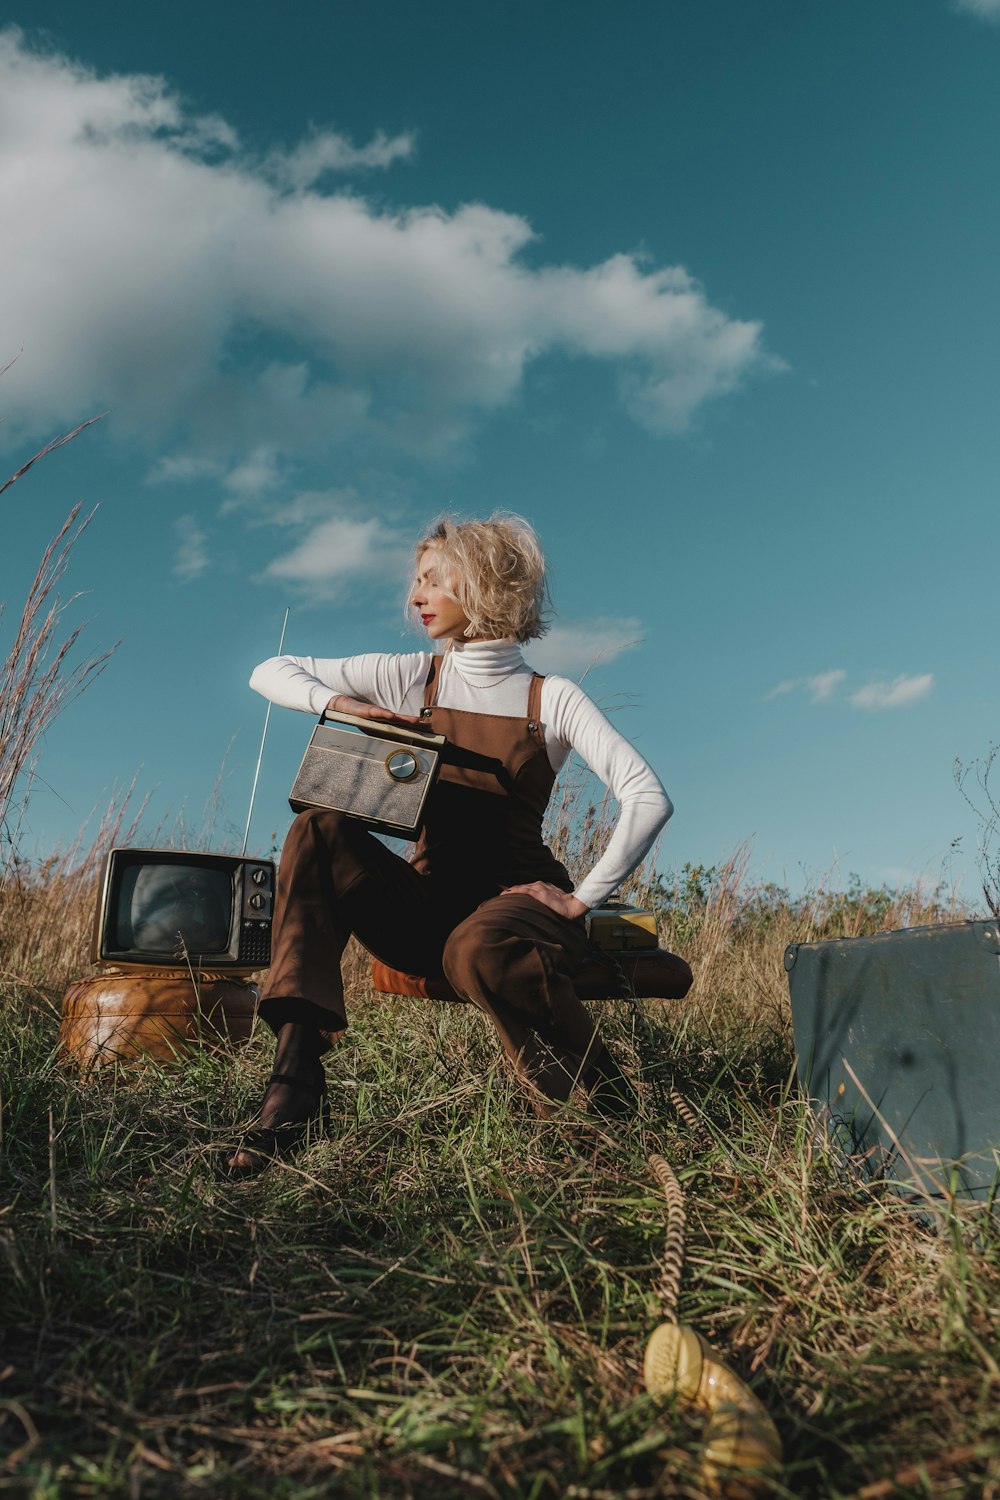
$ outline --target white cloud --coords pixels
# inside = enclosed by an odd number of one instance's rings
[[[210,564],[207,549],[207,537],[192,515],[183,515],[176,520],[175,529],[179,544],[173,567],[174,575],[184,581],[191,581],[205,571]]]
[[[914,676],[900,675],[889,682],[877,681],[867,684],[852,694],[850,700],[853,707],[865,709],[890,709],[904,707],[921,700],[931,692],[934,682],[933,673]]]
[[[818,702],[825,701],[832,697],[848,675],[844,669],[834,669],[806,679],[805,685],[812,702]]]
[[[164,483],[177,485],[196,482],[201,479],[218,479],[223,472],[222,467],[217,461],[191,455],[174,455],[160,458],[146,478],[146,482],[152,484]]]
[[[223,481],[223,487],[237,503],[262,497],[278,488],[282,478],[281,468],[276,453],[270,447],[257,447],[246,458],[227,473]]]
[[[0,255],[0,323],[9,348],[26,347],[4,399],[10,419],[43,429],[111,405],[114,433],[148,442],[174,442],[188,456],[231,467],[234,457],[256,450],[303,455],[360,433],[438,454],[459,444],[477,417],[515,398],[528,362],[553,349],[611,363],[632,416],[656,432],[681,430],[706,403],[771,367],[757,322],[735,320],[716,309],[689,272],[621,253],[597,266],[539,265],[523,256],[535,233],[524,217],[472,202],[449,212],[431,205],[391,210],[356,193],[310,187],[326,171],[385,165],[412,152],[411,136],[379,137],[359,148],[330,131],[317,131],[292,151],[260,161],[243,150],[234,130],[214,116],[194,116],[163,80],[135,74],[101,77],[64,57],[32,51],[16,28],[0,32]]]
[[[904,707],[927,696],[933,687],[934,679],[932,674],[912,676],[902,674],[889,681],[873,681],[854,691],[848,699],[852,707],[864,709],[884,709]],[[848,678],[845,669],[833,669],[812,676],[785,680],[778,684],[765,695],[765,701],[797,691],[805,692],[813,703],[827,702],[834,698]]]
[[[1000,22],[1000,0],[955,0],[955,9],[960,12],[967,13],[988,21]]]
[[[410,559],[410,545],[380,517],[345,513],[342,500],[335,494],[325,498],[318,495],[301,495],[269,519],[298,531],[301,537],[291,548],[271,560],[261,577],[289,584],[314,600],[340,598],[356,584],[372,580],[401,587]]]
[[[598,617],[590,620],[554,624],[541,640],[532,642],[525,648],[525,653],[532,666],[543,673],[556,673],[577,679],[592,668],[609,663],[626,651],[640,644],[645,632],[639,619]]]
[[[765,695],[765,701],[799,690],[805,691],[813,703],[827,701],[833,697],[848,675],[844,669],[833,669],[809,677],[787,680],[778,684]]]
[[[242,507],[257,524],[273,525],[285,531],[292,529],[304,533],[317,524],[336,515],[360,515],[365,509],[353,488],[346,487],[341,489],[312,490],[298,491],[276,506],[273,502],[258,505],[246,504]]]
[[[314,132],[290,151],[271,153],[264,162],[265,171],[281,187],[301,191],[313,185],[328,172],[355,172],[389,167],[396,160],[409,158],[413,153],[416,142],[411,132],[389,138],[380,130],[368,145],[358,148],[346,137],[336,132],[327,130]]]

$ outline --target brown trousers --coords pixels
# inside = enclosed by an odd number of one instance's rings
[[[565,918],[529,896],[500,893],[473,905],[476,893],[443,892],[351,818],[334,811],[305,811],[294,820],[282,852],[277,883],[272,963],[264,988],[261,1015],[274,1028],[285,1016],[287,1002],[308,1003],[308,1013],[327,1037],[347,1026],[340,960],[351,933],[375,956],[395,969],[432,977],[444,975],[455,990],[492,1016],[508,1056],[520,1058],[528,1027],[555,1053],[583,1058],[619,1076],[573,987],[572,977],[589,952],[584,921]],[[568,1087],[543,1086],[551,1096],[566,1097]]]

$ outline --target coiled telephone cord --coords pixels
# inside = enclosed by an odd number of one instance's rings
[[[645,1350],[644,1373],[646,1388],[653,1397],[677,1399],[707,1414],[700,1477],[707,1493],[730,1500],[753,1500],[772,1493],[782,1460],[782,1446],[776,1429],[763,1404],[693,1328],[679,1324],[677,1311],[683,1269],[686,1222],[683,1194],[677,1175],[665,1157],[656,1152],[648,1157],[648,1165],[662,1192],[665,1205],[665,1233],[658,1293],[665,1321],[654,1330]],[[701,1126],[684,1097],[671,1087],[668,1095],[678,1114],[693,1131]]]
[[[676,1324],[681,1279],[683,1270],[686,1219],[682,1188],[670,1164],[662,1155],[654,1154],[648,1158],[648,1164],[662,1190],[666,1206],[666,1224],[664,1245],[661,1254],[661,1269],[658,1287],[658,1294],[665,1320]]]

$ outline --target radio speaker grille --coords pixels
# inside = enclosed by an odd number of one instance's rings
[[[436,773],[439,756],[436,750],[422,745],[406,745],[402,757],[400,742],[343,730],[331,724],[322,724],[314,731],[288,800],[295,811],[317,808],[339,810],[378,830],[416,838],[427,793]],[[390,764],[408,772],[402,777],[391,773]]]

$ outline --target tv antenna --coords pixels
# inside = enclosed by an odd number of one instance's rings
[[[272,704],[268,701],[265,714],[263,731],[255,770],[242,849],[241,854],[245,856],[246,852],[262,760],[267,735]],[[279,641],[277,654],[281,655],[289,614],[289,607],[286,606]]]

